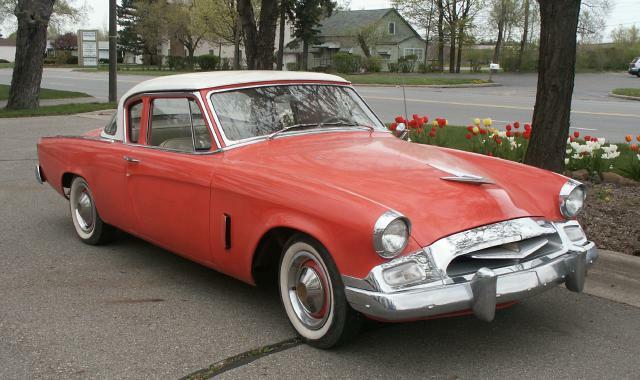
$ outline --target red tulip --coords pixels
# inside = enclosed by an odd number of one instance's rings
[[[467,125],[467,130],[470,132],[472,132],[474,127],[473,125],[469,125],[468,127]]]
[[[524,134],[523,132],[523,136],[525,139],[529,139],[531,134],[531,131],[529,130],[525,130]]]
[[[423,116],[424,123],[427,123],[429,121],[429,117],[426,115]]]
[[[526,123],[524,126],[525,131],[530,131],[532,127],[531,126],[529,123]]]
[[[515,133],[515,137],[521,137],[521,132],[520,131],[516,131]]]
[[[573,135],[575,138],[579,138],[580,134],[579,131],[574,131]]]
[[[472,138],[472,134],[470,133],[468,133],[465,135],[466,139],[470,139]]]
[[[496,141],[496,142],[499,146],[502,142],[502,139],[501,138],[497,138]]]
[[[480,134],[485,135],[487,134],[487,129],[480,128]]]
[[[512,129],[512,128],[511,124],[507,124],[505,128],[507,131],[511,131]]]
[[[415,121],[416,120],[420,119],[419,115],[417,114],[413,114],[412,117]]]
[[[440,127],[441,128],[445,126],[447,122],[446,119],[442,118],[438,118],[437,120]]]
[[[592,138],[588,135],[585,135],[584,137],[584,141],[590,141],[591,139]]]
[[[513,127],[516,129],[519,129],[520,125],[521,124],[517,121],[513,123]]]
[[[430,137],[435,137],[436,135],[435,131],[431,131],[429,134]]]
[[[437,131],[436,127],[432,127],[431,132],[436,133],[436,129]]]
[[[508,137],[512,137],[513,134],[512,134],[511,130],[509,130],[506,132],[506,136]]]
[[[492,152],[488,152],[488,154],[487,155],[491,157],[495,156],[494,155]]]
[[[394,122],[395,123],[391,123],[389,127],[390,130],[392,131],[396,131],[397,127],[398,124]]]
[[[569,140],[570,142],[574,142],[574,137],[573,136],[569,136]]]
[[[630,149],[635,152],[638,152],[639,150],[639,149],[638,145],[634,144],[632,144],[631,146],[630,144]]]
[[[404,118],[402,116],[398,116],[395,118],[395,122],[399,123],[403,123],[404,122]]]

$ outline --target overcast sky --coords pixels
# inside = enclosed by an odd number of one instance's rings
[[[638,6],[640,0],[612,0],[613,8],[607,22],[607,28],[603,34],[605,40],[609,40],[610,31],[619,25],[630,26],[634,24],[640,27],[640,9]],[[80,28],[89,28],[106,29],[108,22],[108,6],[109,0],[76,0],[75,3],[80,4],[85,3],[90,9],[87,20],[76,26],[69,26],[68,29],[73,30]],[[391,0],[351,0],[351,10],[368,9],[387,8],[391,6]],[[8,35],[9,30],[4,26],[1,31]]]

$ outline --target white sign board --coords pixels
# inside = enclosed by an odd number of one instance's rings
[[[85,67],[89,66],[96,67],[98,66],[98,52],[99,54],[97,36],[98,38],[98,30],[78,30],[78,35],[77,33],[79,39],[78,44],[79,48],[78,61],[79,65]]]

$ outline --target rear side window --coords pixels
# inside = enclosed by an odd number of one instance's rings
[[[114,136],[116,134],[117,128],[117,111],[111,118],[110,120],[104,128],[104,133],[108,135]]]
[[[127,110],[128,118],[129,138],[130,142],[134,143],[138,143],[140,131],[141,124],[141,120],[143,105],[142,101],[139,101],[128,106],[128,112]]]
[[[186,98],[159,98],[153,100],[150,130],[147,139],[149,145],[185,152],[204,151],[211,149],[211,140],[208,128],[198,104],[194,100]]]

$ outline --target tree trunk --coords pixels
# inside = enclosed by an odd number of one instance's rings
[[[524,163],[557,172],[563,172],[567,136],[569,131],[571,106],[574,83],[576,55],[576,36],[581,0],[575,0],[559,1],[555,0],[539,0],[541,20],[540,27],[540,42],[538,68],[538,79],[536,99],[533,116],[532,132]]]
[[[464,27],[461,25],[459,28],[458,33],[457,54],[456,66],[455,71],[456,73],[460,73],[461,63],[464,34]]]
[[[438,28],[437,26],[438,32],[438,59],[439,69],[441,72],[444,71],[444,25],[443,27],[444,21],[444,8],[442,0],[438,0]]]
[[[16,49],[15,60],[10,91],[6,109],[36,109],[39,105],[39,97],[43,66],[44,54],[46,47],[47,29],[55,0],[20,0],[17,5],[15,14],[18,20],[18,28],[16,38]]]
[[[250,71],[257,68],[257,63],[258,45],[257,47],[258,33],[257,26],[255,20],[254,12],[251,0],[238,0],[237,3],[238,16],[241,24],[244,37],[245,56],[247,67]]]
[[[241,70],[241,52],[240,48],[241,32],[241,25],[239,16],[236,21],[236,24],[234,28],[234,42],[233,65],[233,70]]]
[[[283,70],[284,47],[285,33],[286,9],[281,3],[280,10],[280,14],[279,37],[279,48],[277,56],[277,70]]]
[[[309,43],[305,41],[303,41],[302,61],[302,70],[307,71],[308,69],[308,65],[309,47]]]
[[[279,4],[278,0],[262,0],[260,11],[260,21],[258,39],[258,69],[265,70],[274,70],[274,58],[276,31],[279,12]]]
[[[500,53],[502,42],[504,30],[504,20],[505,19],[501,18],[498,24],[498,35],[494,51],[492,63],[499,63]]]
[[[521,71],[522,62],[526,44],[529,25],[529,0],[525,0],[523,5],[524,9],[524,19],[523,32],[520,44],[520,48],[516,67],[517,71]]]
[[[449,70],[450,74],[455,72],[456,58],[456,45],[457,35],[455,25],[454,23],[450,28],[450,38],[449,61]]]

